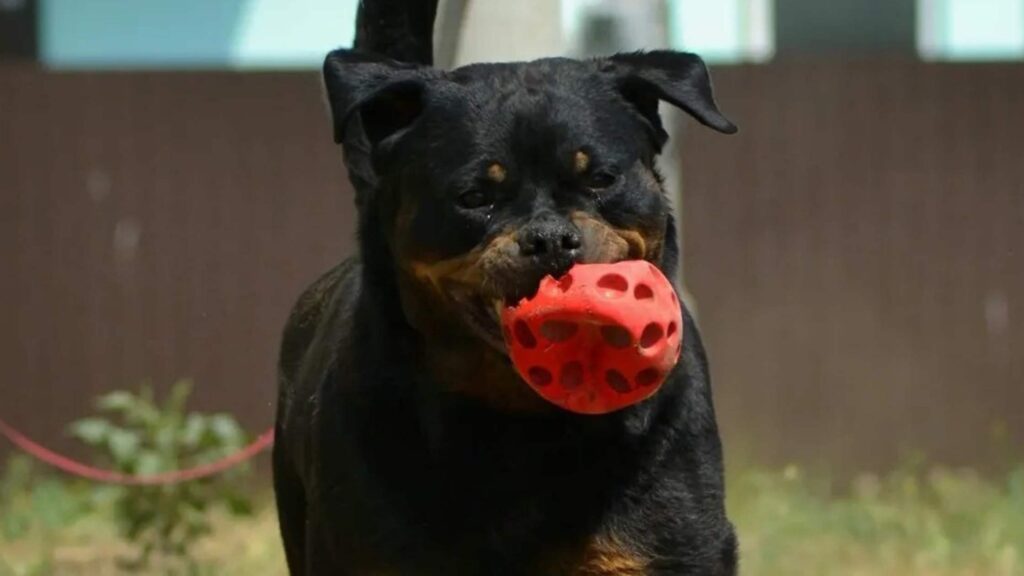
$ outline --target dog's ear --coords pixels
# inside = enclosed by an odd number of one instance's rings
[[[340,143],[346,140],[347,131],[357,123],[361,127],[370,146],[375,149],[384,141],[400,133],[413,124],[423,111],[430,69],[412,64],[402,63],[372,54],[343,49],[328,53],[323,66],[323,77],[332,118],[335,142]]]
[[[671,51],[652,51],[617,54],[597,61],[602,74],[610,76],[616,87],[625,100],[635,107],[654,129],[659,146],[665,143],[667,136],[658,113],[658,103],[661,99],[686,111],[701,123],[722,133],[731,134],[737,132],[737,127],[720,112],[715,102],[708,70],[702,59],[695,54]]]

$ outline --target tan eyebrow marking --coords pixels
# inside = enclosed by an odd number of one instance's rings
[[[586,171],[589,166],[590,161],[590,157],[586,153],[580,150],[575,153],[574,160],[574,169],[577,174],[582,173]]]
[[[502,183],[506,178],[507,173],[505,168],[501,164],[496,162],[490,165],[487,170],[487,177],[495,183]]]

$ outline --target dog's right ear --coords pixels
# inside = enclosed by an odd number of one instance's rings
[[[702,124],[725,134],[735,133],[738,128],[717,108],[707,67],[701,58],[695,54],[665,50],[647,52],[622,53],[595,61],[601,73],[611,78],[623,98],[634,107],[647,121],[653,130],[659,149],[668,137],[658,113],[658,101],[665,101],[687,112]]]
[[[369,144],[374,149],[409,128],[421,114],[425,105],[427,84],[431,76],[431,69],[395,61],[376,55],[344,49],[329,52],[323,66],[323,76],[332,117],[335,143],[343,143],[350,130],[359,125]]]

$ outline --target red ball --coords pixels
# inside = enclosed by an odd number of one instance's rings
[[[682,342],[682,317],[680,304],[671,284],[655,266],[645,261],[625,261],[612,264],[579,264],[558,280],[549,276],[542,280],[535,296],[503,310],[502,319],[506,344],[518,373],[543,398],[569,411],[585,414],[602,414],[621,409],[650,397],[658,390],[679,358]]]

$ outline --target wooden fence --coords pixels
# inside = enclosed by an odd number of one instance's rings
[[[685,269],[711,354],[719,416],[729,451],[773,463],[822,462],[842,468],[888,466],[906,449],[922,449],[943,462],[974,463],[989,459],[993,427],[1005,424],[1020,442],[1024,429],[1024,65],[965,66],[876,61],[859,63],[799,62],[715,70],[722,107],[741,125],[741,135],[726,138],[695,127],[686,131],[684,150]],[[51,73],[24,66],[2,65],[0,69],[0,296],[4,313],[0,329],[0,415],[49,443],[68,449],[62,426],[89,411],[89,400],[103,390],[134,386],[147,377],[164,386],[177,377],[195,378],[197,407],[235,412],[253,430],[270,424],[274,394],[274,365],[279,331],[293,299],[307,281],[353,250],[352,196],[329,131],[318,79],[312,73]]]

